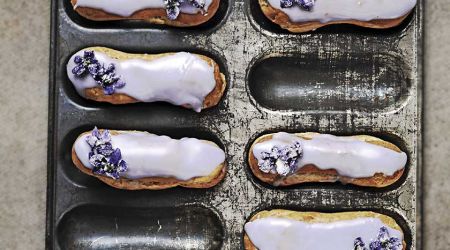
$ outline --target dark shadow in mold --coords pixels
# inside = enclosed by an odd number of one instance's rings
[[[320,57],[315,53],[301,54],[269,55],[259,59],[248,69],[247,81],[249,93],[261,106],[271,110],[280,111],[332,111],[345,112],[349,110],[364,112],[383,112],[398,108],[405,102],[410,94],[411,80],[407,74],[408,70],[407,66],[400,57],[390,54],[380,54],[374,55],[363,53],[354,53],[337,57]]]
[[[224,229],[221,219],[215,211],[199,206],[194,206],[142,208],[95,205],[84,205],[74,208],[63,215],[57,226],[57,241],[61,249],[155,249],[172,249],[176,250],[189,249],[202,249],[215,250],[221,248],[225,237]]]

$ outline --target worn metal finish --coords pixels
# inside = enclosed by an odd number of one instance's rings
[[[421,96],[422,4],[421,0],[414,12],[401,26],[387,30],[372,30],[346,25],[331,26],[305,34],[290,34],[280,29],[263,17],[256,0],[244,1],[223,0],[217,16],[209,23],[198,28],[180,29],[157,26],[138,21],[127,21],[98,23],[85,20],[74,12],[68,0],[53,0],[50,109],[49,170],[47,247],[53,249],[79,248],[116,249],[120,247],[135,249],[242,249],[243,224],[256,211],[278,207],[300,210],[327,211],[373,210],[393,216],[404,229],[409,249],[420,249],[420,218]],[[229,85],[224,97],[218,106],[197,114],[192,111],[162,103],[117,106],[87,101],[78,96],[65,74],[65,66],[70,56],[81,48],[97,45],[109,47],[127,52],[152,53],[183,50],[206,54],[214,58],[225,73]],[[77,135],[96,126],[113,129],[135,129],[177,137],[190,136],[217,141],[227,152],[228,171],[225,180],[214,188],[197,190],[180,188],[158,191],[126,191],[114,189],[78,171],[71,162],[70,149]],[[358,134],[372,134],[397,144],[409,155],[406,174],[396,185],[383,189],[363,188],[338,184],[311,184],[285,188],[274,188],[257,181],[248,169],[246,157],[249,145],[258,135],[276,131],[313,131],[343,135]]]

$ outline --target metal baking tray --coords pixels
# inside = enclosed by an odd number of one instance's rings
[[[404,230],[408,249],[421,249],[421,174],[422,26],[423,1],[419,1],[415,10],[401,26],[386,30],[374,30],[347,25],[331,26],[303,34],[291,34],[279,28],[264,17],[256,0],[222,0],[218,13],[211,21],[198,27],[183,29],[154,25],[139,21],[112,21],[103,23],[88,21],[74,12],[68,0],[52,0],[52,13],[50,80],[47,221],[46,247],[52,249],[243,249],[243,226],[252,214],[260,210],[283,207],[296,210],[329,212],[359,210],[374,210],[394,217]],[[162,103],[125,105],[117,106],[89,101],[78,96],[66,75],[65,66],[71,55],[82,48],[96,45],[109,47],[127,52],[152,53],[175,51],[189,51],[208,55],[218,62],[229,84],[226,93],[218,106],[199,113]],[[226,150],[228,170],[223,182],[211,189],[193,189],[179,188],[157,191],[125,191],[112,188],[96,179],[80,172],[72,164],[70,155],[72,143],[80,133],[92,129],[95,125],[102,128],[143,130],[176,138],[187,136],[215,141]],[[249,146],[259,135],[277,131],[313,131],[340,135],[365,134],[375,135],[399,145],[408,155],[409,159],[404,177],[395,185],[382,189],[366,188],[337,184],[309,184],[283,188],[268,186],[257,180],[247,168],[247,155]]]

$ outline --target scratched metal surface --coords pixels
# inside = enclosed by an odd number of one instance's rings
[[[223,0],[218,13],[209,24],[184,30],[151,25],[141,22],[129,21],[98,23],[85,20],[72,10],[68,0],[53,0],[52,5],[52,37],[50,105],[49,170],[47,234],[47,248],[52,249],[242,249],[243,224],[256,211],[277,207],[328,212],[358,210],[371,210],[381,212],[394,217],[404,229],[409,249],[420,249],[420,220],[421,96],[422,2],[400,27],[387,30],[371,30],[345,25],[334,26],[305,34],[289,34],[276,27],[263,17],[256,0],[248,1]],[[105,46],[128,52],[149,53],[186,50],[210,55],[220,64],[229,84],[223,99],[217,107],[198,113],[161,103],[116,106],[88,101],[78,96],[66,76],[65,66],[70,56],[82,48],[96,45]],[[71,164],[70,153],[71,145],[79,134],[96,126],[113,129],[136,129],[177,137],[190,136],[217,141],[227,152],[228,171],[224,181],[213,189],[197,190],[178,188],[160,191],[126,191],[110,188],[96,179],[82,174]],[[335,184],[310,184],[281,189],[265,185],[254,178],[248,169],[246,156],[249,145],[259,134],[283,130],[300,132],[313,131],[346,135],[353,134],[372,134],[395,143],[408,153],[409,159],[405,176],[394,186],[380,190]]]

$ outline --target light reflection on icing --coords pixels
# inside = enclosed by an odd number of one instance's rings
[[[102,0],[78,0],[74,8],[81,7],[87,7],[96,9],[100,9],[108,13],[114,14],[125,17],[131,16],[134,12],[145,9],[152,8],[165,8],[164,0]],[[188,4],[182,4],[180,10],[182,13],[191,14],[196,14],[200,12],[200,9],[194,8]],[[212,2],[212,0],[205,0],[205,9],[207,10],[209,6]]]
[[[384,147],[365,142],[349,137],[340,137],[324,134],[315,134],[311,140],[306,140],[291,134],[281,132],[273,135],[272,139],[264,142],[255,144],[253,148],[253,153],[260,163],[262,161],[261,152],[270,152],[275,145],[279,148],[291,145],[296,141],[300,141],[303,149],[303,156],[298,162],[299,167],[312,164],[323,170],[328,169],[334,169],[342,176],[357,178],[370,177],[378,173],[382,173],[387,176],[391,176],[397,171],[405,167],[407,160],[407,155],[403,152],[397,152]]]
[[[298,22],[319,21],[323,23],[340,20],[352,20],[367,21],[379,19],[394,19],[403,16],[411,11],[416,4],[416,0],[317,0],[312,10],[310,11],[306,11],[297,6],[289,8],[280,8],[280,0],[267,0],[271,6],[287,14],[292,22]]]
[[[95,51],[95,57],[103,64],[107,65],[111,63],[115,64],[116,68],[116,75],[120,77],[126,84],[123,88],[116,89],[116,93],[121,93],[126,94],[142,102],[151,102],[162,101],[171,103],[175,105],[190,105],[195,111],[200,112],[205,98],[215,87],[216,84],[214,72],[214,67],[211,66],[204,60],[195,55],[185,52],[181,52],[161,57],[150,61],[139,59],[116,60],[103,53]],[[73,60],[76,55],[83,56],[84,49],[71,57],[67,66],[67,74],[80,95],[85,96],[84,90],[88,88],[99,87],[92,77],[88,76],[81,78],[75,77],[71,71],[76,65]]]
[[[185,138],[178,140],[165,136],[159,136],[145,132],[131,131],[120,131],[119,135],[112,135],[111,140],[112,146],[121,150],[123,160],[127,161],[128,171],[120,175],[130,179],[137,179],[147,177],[174,177],[180,180],[187,180],[196,177],[207,176],[213,172],[225,159],[225,152],[217,146],[194,138]],[[91,149],[86,140],[87,134],[78,138],[74,145],[75,153],[85,167],[92,168],[88,156]]]
[[[387,228],[391,237],[396,237],[403,241],[403,236],[402,232],[391,228],[386,225],[378,218],[364,217],[351,220],[339,221],[327,223],[307,223],[291,219],[283,218],[268,217],[249,222],[245,224],[245,231],[254,245],[260,250],[290,250],[294,249],[299,250],[331,250],[348,250],[353,249],[354,240],[358,237],[362,237],[362,240],[367,243],[377,238],[380,228],[384,226]]]

